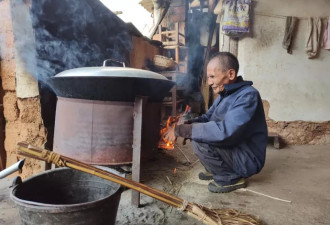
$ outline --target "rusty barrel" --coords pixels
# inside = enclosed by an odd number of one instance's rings
[[[81,225],[108,225],[115,224],[117,211],[122,190],[119,184],[85,173],[67,168],[60,168],[53,170],[44,172],[27,179],[22,183],[14,187],[11,193],[11,197],[18,207],[22,225],[46,225],[50,224]]]

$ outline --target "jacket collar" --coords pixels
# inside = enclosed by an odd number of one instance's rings
[[[225,84],[224,86],[224,90],[219,94],[223,97],[225,97],[233,93],[239,89],[244,86],[250,86],[254,83],[251,81],[244,81],[242,77],[243,76],[238,76],[236,81],[234,82],[236,83],[229,84]]]

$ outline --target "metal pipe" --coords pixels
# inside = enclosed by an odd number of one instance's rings
[[[25,159],[23,159],[21,160],[7,168],[1,171],[0,172],[0,179],[4,178],[9,175],[21,169],[22,169],[22,168],[24,164]]]

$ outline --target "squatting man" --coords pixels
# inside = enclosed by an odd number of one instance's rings
[[[204,172],[199,173],[199,179],[204,180],[214,180],[207,185],[210,192],[223,193],[230,192],[239,188],[246,187],[246,178],[258,173],[264,167],[267,142],[267,127],[261,98],[258,91],[253,87],[251,81],[244,81],[241,76],[237,76],[239,65],[237,58],[232,54],[228,52],[220,52],[212,56],[207,66],[207,80],[213,91],[219,95],[207,113],[200,116],[174,128],[169,129],[165,136],[166,140],[173,141],[178,137],[188,138],[191,139],[191,145],[194,152],[205,168]]]

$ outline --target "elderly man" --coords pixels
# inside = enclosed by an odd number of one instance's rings
[[[259,172],[264,166],[267,141],[267,127],[261,98],[258,91],[253,87],[251,81],[244,81],[241,76],[237,76],[239,65],[237,58],[229,52],[219,52],[212,57],[209,62],[207,68],[207,75],[208,83],[215,93],[220,94],[207,113],[190,121],[186,124],[176,126],[174,130],[169,130],[165,137],[169,140],[173,140],[178,136],[191,139],[191,145],[194,152],[207,171],[199,173],[199,178],[203,180],[210,180],[214,179],[208,186],[209,192],[224,193],[229,192],[246,186],[245,179]]]

